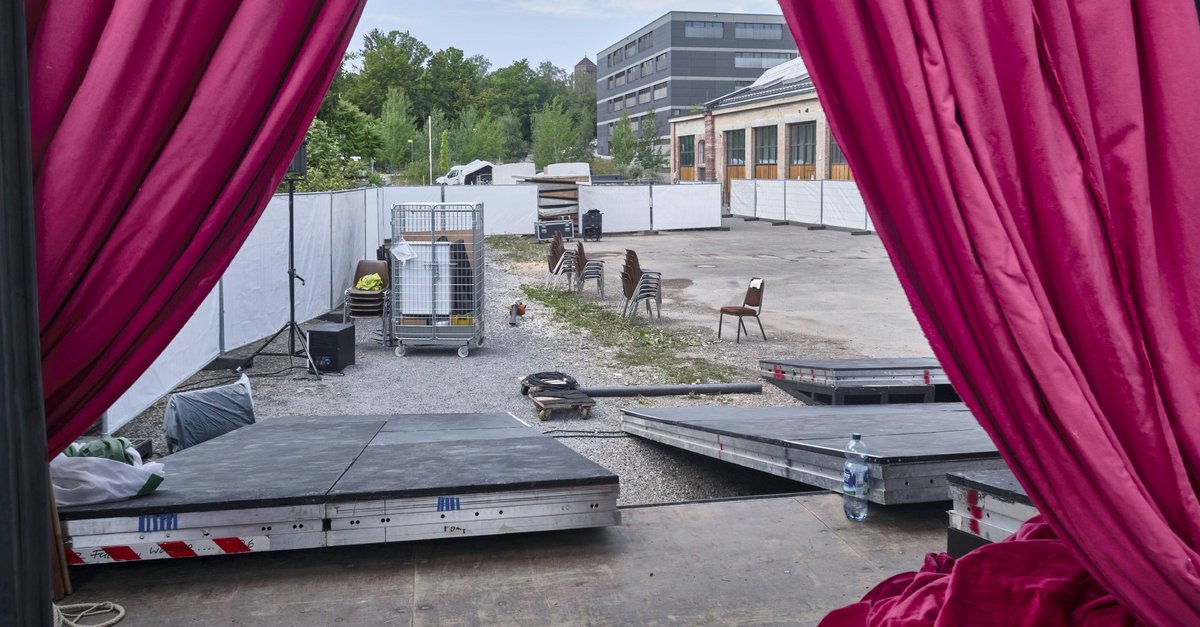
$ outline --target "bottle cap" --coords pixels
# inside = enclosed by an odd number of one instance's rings
[[[853,433],[852,435],[852,439],[855,440],[861,440],[861,434],[859,433]]]

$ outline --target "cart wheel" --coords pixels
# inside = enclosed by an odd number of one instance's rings
[[[549,411],[547,410],[539,410],[538,414],[539,420],[544,421],[548,419],[549,415]]]
[[[521,395],[527,396],[529,392],[529,386],[525,385],[526,384],[521,384],[521,386],[520,391]]]
[[[457,353],[459,357],[464,358],[468,357],[469,353],[469,349],[467,346],[463,346],[458,349]]]
[[[589,418],[590,414],[590,408],[586,407],[585,407],[580,410],[581,417],[585,419]]]
[[[405,356],[406,352],[406,348],[404,344],[400,343],[395,349],[394,352],[397,357],[401,357]]]

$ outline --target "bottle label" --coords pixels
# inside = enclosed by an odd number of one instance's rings
[[[843,475],[843,490],[844,494],[852,496],[866,496],[867,492],[867,487],[866,483],[868,468],[864,466],[854,467],[848,464],[844,466]]]

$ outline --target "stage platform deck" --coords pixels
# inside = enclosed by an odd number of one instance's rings
[[[955,402],[960,400],[937,360],[933,358],[886,358],[882,359],[802,359],[796,360],[764,359],[759,361],[759,369],[762,377],[805,403],[829,405]]]
[[[819,487],[840,492],[845,446],[853,432],[861,433],[868,450],[869,500],[883,505],[950,500],[946,474],[952,472],[1006,468],[999,452],[965,406],[956,402],[913,405],[859,406],[716,407],[624,408],[621,427],[626,432],[658,442]]]
[[[493,534],[618,525],[618,476],[506,413],[287,417],[271,418],[163,458],[167,478],[154,494],[121,502],[64,508],[59,511],[70,563],[99,563]]]
[[[948,552],[957,557],[980,545],[1000,541],[1015,533],[1024,522],[1038,513],[1036,508],[1011,471],[1006,468],[996,470],[949,473],[948,479],[954,508],[949,511]]]

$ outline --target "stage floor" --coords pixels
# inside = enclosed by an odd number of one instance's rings
[[[956,402],[873,406],[794,406],[761,408],[709,406],[623,409],[622,427],[627,433],[830,490],[840,491],[844,448],[852,433],[861,433],[868,450],[869,500],[882,504],[946,501],[950,499],[946,473],[1005,468],[999,452],[965,406]]]
[[[960,400],[936,358],[826,359],[763,359],[759,361],[759,372],[763,378],[805,403],[827,405],[922,403],[929,402],[956,402]]]
[[[162,459],[168,477],[154,494],[121,502],[60,509],[69,562],[78,564],[222,554],[602,526],[618,524],[618,476],[508,414],[466,414],[276,417],[245,427]]]

